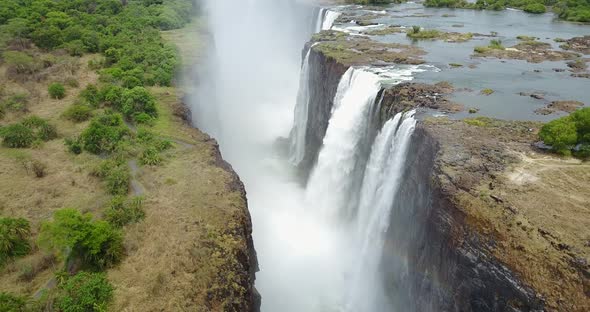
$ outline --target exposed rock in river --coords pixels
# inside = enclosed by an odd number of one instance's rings
[[[512,59],[525,60],[532,63],[538,63],[548,61],[572,60],[581,56],[577,53],[564,51],[551,50],[551,44],[538,41],[524,41],[510,48],[488,47],[477,47],[473,56],[476,57],[495,57],[501,59]]]

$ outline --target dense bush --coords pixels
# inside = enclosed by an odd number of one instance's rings
[[[56,298],[55,303],[59,311],[68,312],[101,311],[106,311],[108,303],[112,300],[114,287],[109,283],[104,273],[96,273],[80,272],[59,285],[59,296]]]
[[[92,120],[88,128],[83,131],[80,137],[84,150],[94,154],[107,153],[114,151],[116,147],[124,138],[129,132],[127,128],[124,124],[122,116],[120,114],[112,112],[105,112],[105,113],[92,119]]]
[[[128,194],[131,176],[129,168],[125,162],[120,160],[113,159],[109,160],[106,160],[101,163],[99,167],[95,170],[94,174],[104,180],[106,184],[107,190],[110,194],[123,196]]]
[[[26,148],[31,146],[35,138],[33,131],[29,128],[21,124],[14,124],[8,126],[1,129],[0,134],[3,138],[3,145],[7,147],[14,148]]]
[[[0,292],[0,311],[7,312],[23,312],[27,311],[26,306],[27,302],[25,298],[17,296],[4,292]]]
[[[63,99],[65,96],[65,89],[63,85],[59,83],[52,83],[48,88],[48,92],[51,98],[56,99]]]
[[[112,200],[109,207],[105,212],[105,219],[111,224],[115,226],[120,227],[133,223],[135,223],[141,220],[145,217],[145,213],[143,209],[143,198],[139,197],[135,197],[131,199],[127,199],[126,197],[122,196],[115,196]]]
[[[41,245],[49,249],[57,252],[68,259],[75,258],[82,260],[83,264],[88,268],[101,270],[110,267],[119,262],[124,252],[121,233],[107,222],[103,221],[93,221],[91,214],[81,214],[77,209],[62,209],[54,213],[53,221],[46,222],[42,224],[39,239]]]
[[[79,137],[75,137],[77,138],[65,138],[64,142],[69,152],[76,154],[81,154],[83,150],[83,143]]]
[[[552,146],[553,150],[558,153],[564,155],[570,155],[572,152],[581,154],[581,156],[586,156],[590,142],[590,108],[584,108],[574,112],[571,115],[554,120],[544,125],[539,134],[544,143]]]
[[[100,103],[101,102],[98,88],[93,84],[89,84],[80,94],[80,97],[89,105],[96,108]]]
[[[4,264],[8,259],[23,256],[28,254],[31,248],[29,241],[30,231],[30,225],[28,220],[20,218],[17,219],[13,218],[0,218],[0,265]]]
[[[522,9],[527,12],[539,14],[547,11],[547,6],[552,6],[553,10],[558,13],[559,17],[570,21],[585,22],[590,22],[590,3],[586,0],[478,0],[474,3],[463,0],[425,0],[424,6],[433,7],[466,8],[473,9],[502,10],[509,7]]]
[[[92,109],[86,105],[84,104],[80,104],[76,103],[68,108],[63,114],[64,117],[72,121],[77,123],[85,121],[91,118],[92,116]]]
[[[143,87],[136,87],[129,90],[125,90],[123,93],[121,106],[120,109],[124,115],[128,117],[133,119],[137,116],[141,114],[145,114],[151,117],[157,117],[157,111],[155,98]]]
[[[546,12],[546,8],[543,4],[539,3],[531,3],[523,7],[523,9],[525,12],[537,14],[541,14]]]
[[[3,0],[0,9],[0,25],[6,24],[8,40],[32,40],[38,48],[49,50],[62,48],[72,55],[77,56],[87,52],[104,54],[106,67],[118,67],[125,72],[137,68],[145,75],[154,78],[149,83],[169,86],[179,61],[176,50],[164,42],[158,30],[179,28],[189,22],[193,9],[193,0],[141,1],[127,1],[126,7],[118,0],[84,1],[58,1],[36,0]],[[18,54],[20,64],[25,64],[19,69],[28,72],[35,69],[33,58]],[[126,82],[135,86],[138,80],[129,78]],[[146,82],[144,78],[133,76],[143,82]]]
[[[22,120],[22,124],[30,129],[34,132],[35,138],[44,141],[48,141],[57,138],[57,132],[56,127],[48,123],[46,120],[36,116],[31,116]]]

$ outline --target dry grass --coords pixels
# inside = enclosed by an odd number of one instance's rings
[[[435,127],[434,133],[442,139],[443,153],[442,159],[454,153],[467,153],[470,158],[466,163],[456,167],[443,167],[444,172],[461,186],[454,195],[456,207],[465,213],[470,227],[483,236],[492,237],[496,243],[493,256],[512,270],[524,284],[531,287],[545,299],[547,311],[589,311],[590,299],[587,295],[590,283],[587,264],[590,260],[590,185],[590,164],[571,159],[562,159],[536,153],[530,146],[536,138],[535,132],[526,130],[538,128],[534,124],[504,122],[486,118],[485,126],[471,125],[460,122],[452,122]],[[488,168],[493,175],[487,175]],[[512,165],[504,167],[508,162]]]
[[[38,82],[34,81],[20,82],[7,79],[5,75],[6,70],[5,66],[0,66],[0,83],[4,86],[3,91],[4,95],[24,92],[29,95],[28,113],[18,112],[10,112],[0,121],[2,125],[16,122],[25,117],[33,114],[46,119],[57,127],[59,138],[42,144],[39,148],[19,149],[0,147],[0,216],[23,217],[31,221],[34,238],[37,234],[40,223],[50,218],[54,211],[66,207],[74,207],[86,211],[97,213],[103,208],[108,199],[99,180],[88,175],[89,168],[99,161],[97,157],[86,154],[75,156],[67,152],[63,143],[63,138],[80,132],[86,125],[70,123],[61,117],[63,111],[73,103],[81,89],[97,80],[97,75],[85,67],[91,55],[77,60],[81,67],[72,75],[63,75],[64,71],[58,70],[45,80]],[[36,249],[32,254],[8,265],[0,271],[0,291],[8,291],[31,295],[46,284],[59,264],[47,266],[41,264],[46,255]],[[68,87],[68,96],[62,100],[51,99],[47,93],[47,85],[52,81],[60,81],[67,78],[77,79],[79,87]],[[39,161],[46,165],[45,176],[38,178],[30,167],[24,165],[33,161]],[[29,266],[35,273],[25,279],[22,278],[22,271]]]
[[[147,198],[144,206],[147,217],[143,222],[127,228],[125,242],[129,254],[120,266],[109,272],[109,278],[116,287],[115,302],[112,308],[117,311],[209,311],[206,302],[207,291],[216,281],[216,277],[219,273],[212,260],[214,249],[208,243],[207,229],[211,228],[223,231],[230,228],[230,220],[239,220],[246,210],[246,205],[239,192],[229,192],[227,186],[232,177],[224,170],[216,166],[213,147],[207,136],[196,130],[182,124],[180,120],[172,118],[157,126],[164,134],[175,132],[174,137],[192,145],[191,147],[177,145],[170,160],[162,167],[143,168],[139,179],[146,188]],[[156,91],[158,98],[169,97],[162,102],[161,109],[168,111],[176,96],[161,89]],[[236,237],[240,248],[247,249],[245,237]]]

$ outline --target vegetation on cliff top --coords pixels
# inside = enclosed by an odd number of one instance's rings
[[[105,310],[113,296],[113,288],[104,273],[85,273],[103,271],[119,263],[126,254],[123,239],[125,225],[141,221],[145,216],[142,199],[127,199],[132,179],[128,162],[135,158],[145,165],[157,165],[163,161],[162,153],[171,147],[172,143],[149,130],[160,119],[159,105],[151,90],[157,86],[171,86],[180,61],[176,48],[161,37],[160,31],[182,27],[189,22],[194,11],[192,0],[85,0],[67,1],[45,0],[3,0],[0,9],[0,66],[5,74],[0,79],[0,137],[2,141],[1,156],[13,155],[27,172],[32,169],[39,181],[51,180],[61,183],[58,177],[42,178],[47,174],[46,165],[32,158],[31,154],[46,154],[52,168],[65,168],[66,185],[58,184],[62,193],[86,181],[66,178],[73,175],[68,159],[56,154],[56,145],[51,141],[63,135],[73,163],[87,162],[100,164],[96,170],[84,174],[104,180],[104,189],[95,189],[87,195],[94,206],[102,206],[103,201],[99,194],[113,194],[111,204],[104,208],[104,221],[97,217],[103,214],[80,213],[97,209],[84,206],[78,197],[71,201],[73,208],[55,210],[53,206],[42,213],[33,212],[31,207],[20,208],[17,196],[10,198],[11,210],[0,208],[0,264],[11,267],[1,272],[3,277],[22,270],[16,281],[6,279],[6,286],[12,293],[0,292],[0,310],[42,310],[43,306],[53,306],[53,310],[68,311]],[[56,288],[46,281],[51,276],[44,272],[56,270],[54,255],[58,255],[64,271],[55,272]],[[45,281],[32,283],[23,289],[21,282],[34,280],[39,274]],[[39,200],[35,205],[44,208],[52,204]],[[55,194],[60,203],[68,195]],[[26,214],[31,220],[12,217]],[[34,299],[27,297],[40,288]],[[53,214],[51,221],[42,219],[48,215]],[[72,122],[57,122],[61,117]],[[68,109],[62,110],[66,103],[72,103]],[[99,154],[104,160],[90,154]]]
[[[483,10],[503,10],[508,7],[521,9],[527,12],[537,14],[544,13],[549,9],[553,10],[561,18],[569,21],[582,22],[590,22],[590,3],[586,0],[478,0],[475,2],[469,2],[465,0],[425,0],[424,5],[428,7],[438,7],[459,8]]]
[[[569,155],[573,154],[580,157],[590,157],[590,108],[582,108],[569,115],[552,121],[543,126],[539,134],[544,143],[550,145],[555,152],[564,155]]]

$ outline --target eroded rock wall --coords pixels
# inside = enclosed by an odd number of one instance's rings
[[[303,160],[299,167],[305,181],[317,159],[328,125],[334,100],[340,79],[349,67],[338,62],[332,58],[327,57],[320,52],[311,49],[309,59],[310,65],[310,73],[309,77],[310,89],[310,97],[306,138],[306,148]]]
[[[383,265],[386,286],[395,296],[391,299],[404,311],[541,311],[543,305],[531,289],[522,284],[516,276],[493,256],[491,250],[495,245],[493,238],[480,235],[476,230],[470,227],[467,217],[456,205],[451,195],[453,190],[446,187],[438,158],[439,154],[439,143],[425,124],[419,123],[414,135],[401,188],[393,205],[387,245],[384,250]]]

